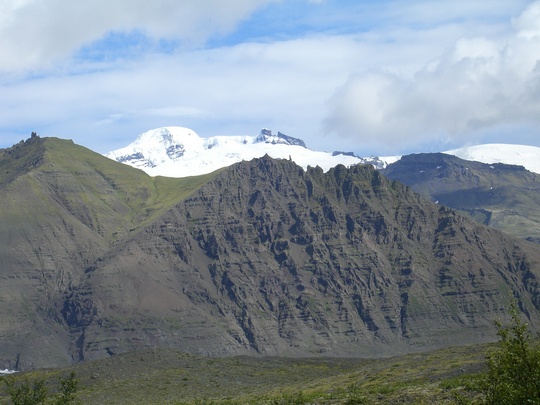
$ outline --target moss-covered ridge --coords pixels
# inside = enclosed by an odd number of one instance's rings
[[[141,171],[116,162],[67,140],[33,136],[11,148],[0,150],[0,256],[2,263],[0,267],[0,345],[3,351],[2,360],[4,367],[30,367],[41,364],[63,364],[73,361],[67,347],[61,343],[70,340],[62,313],[65,299],[73,287],[85,283],[85,274],[110,251],[192,193],[210,179],[212,175],[181,179],[153,178]],[[19,364],[20,353],[33,353],[30,360]]]
[[[42,211],[49,213],[56,211],[60,215],[64,215],[66,209],[72,217],[108,239],[117,238],[147,223],[188,196],[215,175],[180,178],[151,177],[142,171],[116,162],[68,140],[67,139],[33,137],[10,148],[0,151],[0,187],[8,190],[12,204],[8,202],[3,205],[3,219],[24,216],[27,221],[26,209],[30,204],[33,215],[37,215],[35,201],[39,199]]]

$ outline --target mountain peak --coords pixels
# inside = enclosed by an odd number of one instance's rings
[[[9,183],[22,174],[41,165],[43,161],[43,157],[45,150],[44,146],[47,138],[41,138],[33,131],[31,137],[26,140],[22,140],[18,143],[9,148],[4,149],[0,149],[0,184],[5,182]]]
[[[163,145],[179,144],[183,143],[187,141],[196,139],[196,140],[200,139],[199,135],[194,131],[188,128],[182,127],[164,127],[151,130],[146,132],[140,135],[139,136],[136,141],[141,143],[148,142],[159,142],[165,144]]]
[[[126,147],[109,153],[106,156],[123,163],[127,163],[140,169],[153,168],[172,160],[176,160],[184,156],[186,149],[201,146],[204,140],[194,131],[188,128],[182,127],[163,127],[148,131],[138,136],[134,142]]]
[[[271,130],[267,129],[262,129],[259,135],[255,140],[256,143],[261,142],[275,144],[280,144],[301,146],[307,148],[306,144],[303,140],[286,135],[278,131],[277,135],[274,135]]]
[[[339,164],[348,166],[366,162],[357,156],[345,155],[332,156],[332,153],[313,151],[307,148],[303,140],[281,133],[273,134],[271,130],[265,128],[261,130],[258,136],[216,136],[205,138],[201,137],[194,131],[188,128],[180,127],[164,127],[148,131],[141,135],[132,143],[124,148],[109,152],[106,156],[112,159],[146,171],[150,176],[184,177],[208,173],[244,160],[250,160],[267,155],[276,159],[290,159],[305,169],[309,166],[320,166],[325,171]]]

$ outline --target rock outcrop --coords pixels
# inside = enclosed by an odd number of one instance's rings
[[[526,170],[523,166],[496,163],[488,164],[463,160],[454,156],[440,153],[418,154],[405,156],[381,171],[386,176],[410,186],[415,191],[441,204],[455,209],[481,223],[523,238],[540,242],[540,175]]]
[[[534,328],[540,326],[539,299],[540,254],[535,245],[478,224],[448,208],[430,202],[396,181],[389,180],[370,166],[337,167],[324,174],[320,168],[303,169],[290,161],[262,158],[237,164],[203,178],[181,179],[153,178],[64,141],[38,140],[44,153],[26,153],[36,158],[36,166],[5,176],[0,193],[4,209],[2,288],[0,367],[12,368],[16,358],[22,368],[94,359],[147,347],[175,347],[187,352],[210,355],[256,354],[302,356],[322,355],[373,356],[394,354],[450,345],[489,341],[496,338],[492,321],[505,316],[505,305],[514,297]],[[64,159],[77,154],[76,168]],[[20,154],[31,149],[22,144]],[[18,237],[11,243],[8,232]]]

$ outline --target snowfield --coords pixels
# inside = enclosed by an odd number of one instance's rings
[[[131,144],[123,148],[107,153],[107,157],[140,169],[152,176],[183,177],[206,174],[241,161],[247,161],[267,155],[279,159],[290,159],[305,169],[309,166],[319,166],[325,171],[339,164],[347,166],[358,164],[372,164],[377,168],[383,168],[401,158],[401,156],[392,156],[377,158],[362,158],[350,153],[340,154],[309,150],[303,141],[280,133],[276,134],[264,128],[258,136],[218,136],[206,138],[200,136],[194,131],[186,127],[171,126],[151,130],[142,134]],[[540,174],[540,148],[522,145],[496,144],[487,144],[465,147],[444,152],[466,160],[470,160],[486,163],[503,163],[523,166],[530,171]]]
[[[168,127],[152,130],[142,134],[131,144],[124,148],[109,152],[106,156],[117,161],[129,164],[143,170],[152,176],[184,177],[205,174],[241,161],[247,161],[261,157],[267,154],[273,158],[284,159],[291,159],[305,169],[309,166],[319,166],[325,171],[339,164],[347,166],[365,162],[361,158],[342,154],[334,156],[328,152],[313,151],[296,143],[303,142],[294,138],[295,141],[288,140],[278,135],[274,135],[268,130],[263,130],[259,136],[219,136],[207,138],[202,138],[191,129],[180,127]]]
[[[483,163],[501,163],[524,166],[529,171],[540,174],[540,148],[532,146],[507,144],[485,144],[483,145],[469,146],[445,152],[444,153],[456,156],[462,159],[476,161]]]

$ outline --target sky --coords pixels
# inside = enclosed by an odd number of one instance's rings
[[[365,157],[440,151],[484,143],[507,143],[540,146],[540,1],[508,0],[231,0],[98,0],[79,2],[69,0],[0,0],[0,148],[8,147],[30,136],[33,130],[39,135],[66,138],[102,154],[127,145],[143,132],[163,126],[185,126],[204,137],[220,135],[257,135],[263,127],[303,139],[309,148],[323,151],[346,150]]]

